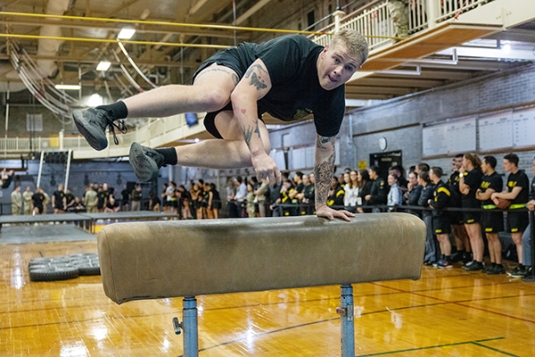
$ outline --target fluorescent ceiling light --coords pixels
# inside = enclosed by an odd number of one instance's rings
[[[117,37],[117,39],[122,40],[127,40],[132,38],[136,31],[135,29],[131,28],[122,28]]]
[[[103,100],[102,96],[96,93],[95,93],[91,95],[87,101],[88,106],[94,107],[95,106],[101,105],[103,104]]]
[[[107,61],[101,61],[97,66],[97,71],[107,71],[111,65],[111,62]]]
[[[78,85],[60,84],[56,84],[55,87],[56,89],[61,90],[80,90],[82,86]]]

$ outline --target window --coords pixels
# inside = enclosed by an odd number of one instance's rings
[[[30,132],[35,132],[37,131],[42,132],[43,130],[43,125],[42,114],[31,114],[27,113],[26,122],[27,131]]]

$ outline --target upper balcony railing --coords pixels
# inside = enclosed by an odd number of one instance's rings
[[[341,18],[339,22],[340,28],[352,28],[367,37],[371,54],[379,49],[392,45],[396,40],[395,35],[396,29],[388,8],[388,0],[374,1],[359,9]],[[408,0],[408,15],[409,35],[434,27],[439,23],[458,17],[462,13],[495,0]],[[140,126],[124,135],[118,135],[120,146],[128,147],[133,141],[162,145],[203,130],[201,124],[195,128],[188,127],[184,115],[177,115],[172,117],[159,119],[149,119],[147,125]],[[71,137],[65,137],[60,132],[58,136],[26,138],[0,138],[0,157],[2,152],[6,154],[61,150],[71,150],[86,151],[93,150],[81,136]],[[329,44],[330,35],[313,36],[312,40],[321,45]],[[331,32],[336,28],[334,23],[321,30],[327,32]]]

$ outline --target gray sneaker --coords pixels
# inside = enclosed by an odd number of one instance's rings
[[[119,126],[113,122],[117,119],[110,116],[106,110],[93,108],[84,111],[76,110],[73,111],[73,119],[79,131],[86,139],[90,146],[96,150],[100,151],[104,149],[108,146],[108,141],[106,135],[106,128],[109,126],[114,138],[115,145],[119,143],[114,130],[114,127],[118,128],[122,133],[126,132],[123,122],[119,121]]]
[[[142,182],[149,182],[155,179],[157,179],[160,167],[165,167],[164,156],[152,148],[146,147],[134,142],[131,146],[129,156],[130,163],[138,179]]]

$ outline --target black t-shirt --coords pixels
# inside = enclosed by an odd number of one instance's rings
[[[104,205],[105,200],[109,197],[109,191],[99,191],[101,192],[97,192],[97,196],[98,200],[97,206],[100,208],[102,208]]]
[[[512,202],[512,204],[524,204],[528,202],[529,198],[529,180],[527,176],[523,170],[518,170],[515,174],[511,173],[509,174],[507,184],[508,192],[512,192],[515,187],[521,187],[522,189],[516,197]]]
[[[448,184],[450,188],[451,197],[450,199],[450,203],[452,207],[461,207],[461,195],[459,187],[459,180],[460,180],[458,171],[454,171],[450,176],[448,180]]]
[[[45,196],[41,193],[35,193],[32,197],[33,204],[35,207],[39,207],[41,208],[43,207],[43,203],[45,199]]]
[[[304,195],[304,199],[308,199],[310,204],[315,202],[315,186],[314,184],[310,184],[306,186],[305,185],[303,191]]]
[[[320,85],[316,66],[318,57],[324,47],[316,44],[302,35],[288,35],[276,38],[260,44],[242,43],[236,48],[231,48],[223,52],[236,58],[245,73],[246,69],[257,59],[261,59],[269,72],[272,88],[263,98],[258,101],[258,109],[259,113],[267,112],[274,117],[286,121],[298,120],[313,113],[317,133],[322,136],[330,137],[338,134],[345,112],[345,87],[341,86],[329,91],[323,89]]]
[[[470,190],[468,194],[463,194],[462,196],[463,200],[475,200],[475,193],[479,187],[480,188],[483,177],[482,171],[478,168],[475,168],[472,170],[464,173],[464,183],[469,186]]]
[[[493,174],[489,175],[484,175],[481,184],[480,189],[483,193],[484,192],[488,189],[492,189],[496,192],[501,192],[503,188],[503,180],[501,176],[497,173],[495,171]],[[480,202],[483,205],[487,205],[494,204],[492,200],[491,199]]]
[[[58,207],[62,207],[63,205],[63,198],[65,197],[65,193],[62,191],[55,191],[53,194],[55,202],[55,206]]]
[[[305,187],[303,183],[300,183],[296,185],[295,189],[297,192],[298,193],[302,193],[304,188]]]
[[[75,198],[73,194],[71,193],[66,193],[65,196],[66,201],[66,205],[68,205],[73,202]]]
[[[535,176],[532,180],[531,187],[530,196],[530,200],[535,200]]]
[[[128,203],[129,199],[129,195],[130,195],[128,190],[127,189],[123,189],[121,193],[122,197],[122,202],[123,204]]]

